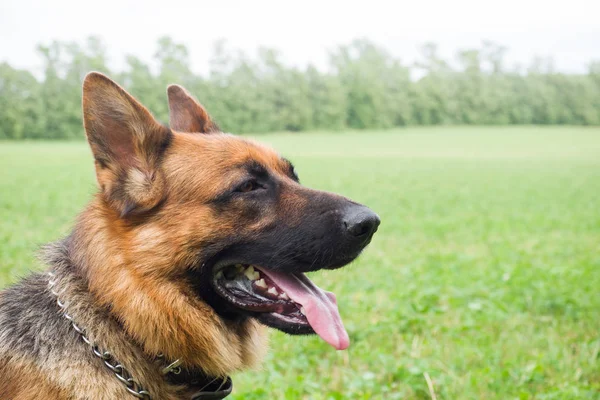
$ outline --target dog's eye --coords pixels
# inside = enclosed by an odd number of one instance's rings
[[[256,180],[249,180],[245,182],[236,190],[239,192],[245,193],[258,189],[260,186]]]

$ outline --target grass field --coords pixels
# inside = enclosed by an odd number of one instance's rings
[[[262,370],[235,375],[235,399],[546,399],[600,399],[600,128],[460,128],[410,129],[388,132],[281,134],[260,136],[259,140],[270,143],[295,163],[302,182],[310,186],[339,192],[370,206],[381,216],[382,226],[362,258],[344,270],[314,274],[314,280],[338,295],[340,309],[351,338],[350,350],[338,353],[316,337],[295,338],[276,333],[272,335],[272,348]],[[33,255],[40,244],[64,236],[78,212],[95,189],[91,156],[84,142],[68,143],[0,143],[0,286],[8,285],[38,266]]]

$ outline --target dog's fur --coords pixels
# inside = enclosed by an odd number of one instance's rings
[[[221,133],[204,108],[181,87],[171,86],[168,91],[171,115],[170,128],[159,124],[141,104],[104,75],[93,73],[86,77],[83,90],[84,125],[95,163],[99,191],[78,218],[70,236],[45,248],[44,260],[55,275],[55,289],[66,304],[66,310],[94,343],[110,352],[155,399],[189,399],[189,388],[169,382],[159,374],[165,363],[155,359],[161,352],[166,360],[182,359],[184,368],[217,377],[256,365],[265,354],[267,341],[265,329],[255,318],[230,311],[203,283],[212,260],[225,252],[232,260],[243,253],[254,263],[273,256],[274,239],[288,243],[278,267],[308,271],[319,266],[333,268],[349,262],[357,253],[342,259],[314,248],[333,234],[314,226],[327,224],[307,217],[309,213],[325,215],[332,204],[345,205],[348,199],[299,186],[292,165],[271,149],[231,135]],[[38,272],[0,294],[0,399],[111,399],[130,398],[122,385],[90,350],[63,315],[48,287],[49,275]],[[229,190],[256,168],[277,183],[277,192],[264,198],[242,196]],[[341,245],[326,241],[332,252]]]

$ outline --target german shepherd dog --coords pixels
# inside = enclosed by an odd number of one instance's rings
[[[45,272],[34,274],[0,293],[0,400],[53,399],[219,399],[231,393],[230,373],[256,365],[266,352],[267,326],[295,335],[315,333],[337,350],[348,348],[349,339],[341,320],[334,295],[315,286],[304,273],[339,268],[354,260],[369,243],[380,222],[375,212],[342,196],[302,187],[292,164],[271,149],[245,139],[221,132],[204,108],[180,86],[169,86],[170,128],[158,123],[146,108],[115,83],[100,73],[89,73],[83,83],[83,113],[86,136],[92,150],[99,189],[66,238],[44,248]]]

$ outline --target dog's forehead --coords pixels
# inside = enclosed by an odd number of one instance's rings
[[[239,165],[259,165],[273,172],[277,172],[286,175],[288,174],[289,166],[289,162],[280,156],[280,154],[270,147],[253,141],[238,138],[236,139],[241,140],[246,144],[245,152],[232,155],[234,158],[239,157],[238,162]]]
[[[248,164],[258,164],[270,171],[288,175],[290,167],[289,162],[281,157],[274,149],[251,140],[228,134],[181,134],[177,133],[170,153],[176,158],[187,163],[190,167],[194,166],[213,170],[230,171],[234,169],[241,169]]]

